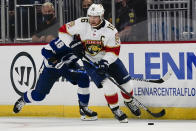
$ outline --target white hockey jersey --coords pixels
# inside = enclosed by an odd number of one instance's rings
[[[79,35],[85,48],[85,52],[87,57],[94,62],[96,62],[96,63],[102,59],[104,59],[108,61],[109,63],[110,64],[114,62],[118,57],[120,50],[120,39],[118,33],[118,32],[114,26],[112,24],[105,20],[104,19],[101,26],[102,27],[98,29],[91,27],[90,23],[89,25],[88,17],[83,17],[76,20],[63,25],[59,30],[59,37],[64,43],[69,44],[73,39],[73,35]]]

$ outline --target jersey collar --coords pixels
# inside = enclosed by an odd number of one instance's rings
[[[93,28],[98,30],[105,26],[105,22],[106,23],[104,19],[103,19],[101,24],[99,26],[95,27],[93,27]]]

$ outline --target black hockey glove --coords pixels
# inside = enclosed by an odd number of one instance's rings
[[[100,68],[97,69],[97,73],[101,75],[105,75],[105,73],[108,73],[109,64],[107,60],[102,59],[102,60],[98,62],[98,67]]]
[[[57,62],[57,58],[56,57],[52,57],[48,59],[48,62],[51,63],[55,64]]]
[[[47,59],[48,60],[48,64],[54,66],[58,63],[58,59],[56,57],[52,57]]]
[[[72,48],[73,53],[79,58],[82,59],[85,54],[85,50],[83,46],[81,41],[77,40],[72,41],[69,45],[71,49]]]

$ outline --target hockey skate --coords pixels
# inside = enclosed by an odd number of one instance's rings
[[[111,108],[110,105],[108,105],[115,117],[120,123],[128,123],[127,115],[123,112],[120,110],[119,106],[115,107],[116,108]]]
[[[129,102],[125,102],[124,100],[124,103],[130,110],[135,116],[140,117],[141,113],[140,109],[139,108],[136,104],[134,100],[133,99]]]
[[[86,121],[94,121],[98,119],[97,116],[97,112],[95,112],[91,110],[86,106],[81,106],[80,104],[80,110],[81,120]]]
[[[16,102],[14,106],[13,111],[15,113],[19,113],[25,104],[24,99],[23,101],[23,97],[20,97]]]

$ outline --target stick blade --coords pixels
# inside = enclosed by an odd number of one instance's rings
[[[159,117],[160,117],[164,116],[166,112],[164,108],[161,112],[157,113],[148,112],[153,116],[158,118]]]
[[[156,83],[163,83],[165,81],[162,79],[158,79],[160,80],[149,80],[149,82]]]

